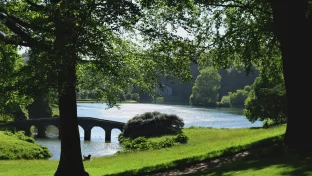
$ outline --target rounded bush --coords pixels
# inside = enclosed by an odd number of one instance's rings
[[[182,134],[178,134],[174,139],[175,142],[184,144],[187,143],[188,139],[188,137],[186,135]]]
[[[158,112],[154,111],[156,112],[149,112],[139,115],[136,116],[128,121],[125,126],[124,126],[122,135],[125,137],[136,138],[140,136],[147,137],[152,137],[165,135],[170,134],[176,134],[180,133],[184,125],[183,119],[182,119],[175,115],[171,114],[166,114]]]

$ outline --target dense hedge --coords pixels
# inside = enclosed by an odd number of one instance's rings
[[[122,134],[125,137],[136,138],[140,136],[147,137],[152,137],[165,135],[170,134],[176,134],[180,133],[184,125],[183,119],[179,118],[178,116],[171,114],[166,114],[158,112],[154,111],[156,112],[149,112],[139,115],[136,116],[128,121],[124,127]]]

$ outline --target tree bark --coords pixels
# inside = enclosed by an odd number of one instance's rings
[[[61,151],[59,164],[55,176],[88,176],[89,174],[85,172],[82,160],[79,131],[78,128],[77,109],[76,100],[76,67],[78,58],[76,49],[77,35],[75,28],[75,23],[72,11],[68,11],[69,7],[75,2],[70,3],[69,1],[63,1],[60,6],[65,10],[59,12],[59,16],[56,17],[55,21],[56,35],[54,57],[58,59],[58,65],[56,69],[58,76],[59,107],[60,113],[60,133],[62,134],[61,139]]]
[[[63,85],[64,89],[59,92],[59,98],[60,120],[60,130],[62,135],[61,140],[61,151],[60,160],[55,176],[66,176],[70,175],[77,176],[85,176],[89,174],[85,172],[83,164],[80,143],[80,139],[78,127],[76,100],[75,83],[74,85],[75,77],[75,66],[76,65],[72,64],[66,68],[68,69],[62,71],[59,77],[63,77],[61,83]]]
[[[287,100],[288,114],[287,126],[284,141],[287,147],[294,150],[307,153],[311,153],[312,144],[311,139],[312,129],[308,121],[311,116],[310,109],[310,104],[308,103],[311,99],[311,87],[301,81],[309,81],[310,70],[310,66],[307,62],[310,56],[311,45],[310,42],[312,38],[311,35],[311,26],[308,22],[306,13],[307,5],[304,1],[300,2],[287,0],[272,0],[270,1],[273,11],[273,17],[275,28],[275,34],[280,42],[283,64],[283,70],[286,90]],[[304,98],[307,101],[303,101]]]

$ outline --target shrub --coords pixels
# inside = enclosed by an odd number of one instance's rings
[[[174,137],[174,141],[178,143],[183,143],[181,144],[187,143],[188,139],[188,137],[183,134],[178,134],[178,135]]]
[[[132,100],[139,101],[140,99],[140,95],[137,93],[133,93],[132,96]]]
[[[184,123],[182,119],[175,115],[171,114],[165,114],[158,112],[149,112],[136,116],[128,121],[124,127],[122,134],[125,137],[136,138],[140,136],[149,137],[159,136],[163,135],[172,134],[176,134],[180,133],[184,125]]]

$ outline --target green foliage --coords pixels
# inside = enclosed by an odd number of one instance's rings
[[[245,85],[246,86],[251,85],[255,82],[254,81],[259,74],[260,71],[256,68],[252,68],[251,71],[251,73],[247,74],[246,73],[243,69],[243,68],[232,67],[228,69],[219,69],[219,73],[221,76],[221,87],[219,91],[219,95],[222,97],[228,95],[228,92],[234,92],[239,89],[243,89]]]
[[[146,137],[151,137],[164,135],[171,134],[175,134],[180,133],[184,125],[184,123],[182,119],[175,115],[171,114],[166,114],[158,112],[154,111],[156,112],[147,112],[140,115],[138,115],[129,120],[125,125],[122,134],[125,137],[136,138],[141,136]]]
[[[231,99],[229,95],[227,96],[223,96],[220,103],[221,106],[230,107],[231,105]]]
[[[140,95],[138,93],[134,93],[131,95],[132,99],[133,100],[134,100],[138,102],[140,99]]]
[[[244,103],[246,99],[248,96],[249,92],[245,90],[237,90],[233,93],[229,92],[230,102],[231,106],[234,107],[244,107]]]
[[[25,110],[25,106],[27,106],[32,101],[30,97],[23,94],[19,88],[16,84],[21,78],[21,77],[18,73],[20,69],[24,66],[24,61],[17,53],[17,47],[5,45],[2,43],[0,43],[0,70],[1,68],[0,75],[0,115],[2,119],[8,121],[25,119],[27,118]]]
[[[187,143],[188,139],[189,138],[185,135],[180,133],[179,135],[178,133],[178,135],[174,137],[174,141],[178,143],[183,143],[181,144]]]
[[[244,107],[244,103],[248,96],[249,92],[251,89],[252,88],[248,85],[246,85],[243,90],[241,89],[239,89],[232,93],[233,92],[228,92],[228,94],[227,96],[223,96],[220,103],[220,106],[224,106],[239,107]]]
[[[206,68],[200,71],[200,75],[197,77],[194,85],[192,89],[192,93],[190,97],[190,103],[193,105],[214,106],[215,106],[218,100],[218,95],[219,97],[218,91],[220,87],[220,83],[221,77],[217,70],[211,67]]]
[[[273,119],[269,118],[267,118],[263,120],[262,123],[262,127],[265,128],[273,127],[278,125],[282,123],[286,123],[286,119],[281,121],[277,121]]]
[[[27,142],[34,143],[35,143],[35,139],[31,137],[26,136],[24,132],[25,131],[5,131],[4,134],[8,136],[16,137],[16,138]]]
[[[173,137],[167,137],[163,140],[159,141],[152,141],[147,138],[143,137],[138,137],[133,139],[122,136],[122,135],[123,134],[119,135],[119,141],[121,145],[126,149],[118,152],[121,153],[136,151],[140,151],[152,149],[158,149],[171,147],[178,144],[183,144],[187,143],[188,139],[189,138],[185,135],[181,133],[180,133]]]
[[[244,87],[244,91],[250,92],[251,90],[251,86],[247,85]]]
[[[39,146],[41,145],[35,144],[35,143],[34,139],[29,137],[25,136],[23,132],[1,132],[0,130],[0,159],[6,160],[19,159],[44,159],[48,158],[52,156],[47,147]]]
[[[199,44],[198,49],[200,57],[200,64],[203,65],[210,63],[219,68],[226,68],[235,65],[245,68],[248,73],[253,66],[267,67],[271,67],[271,72],[275,73],[271,63],[279,62],[279,60],[276,56],[280,56],[279,45],[277,38],[274,34],[272,8],[269,1],[255,1],[251,0],[241,1],[221,1],[217,3],[210,3],[206,1],[198,0],[194,1],[198,6],[197,11],[191,15],[198,15],[198,19],[193,24],[196,29],[194,33],[196,41],[200,41]]]
[[[275,74],[275,76],[269,75],[262,73],[256,80],[252,87],[252,89],[245,103],[245,107],[244,114],[249,121],[253,122],[258,120],[262,121],[266,119],[272,119],[276,123],[282,123],[286,122],[287,116],[287,108],[286,93],[283,78],[280,74]]]

